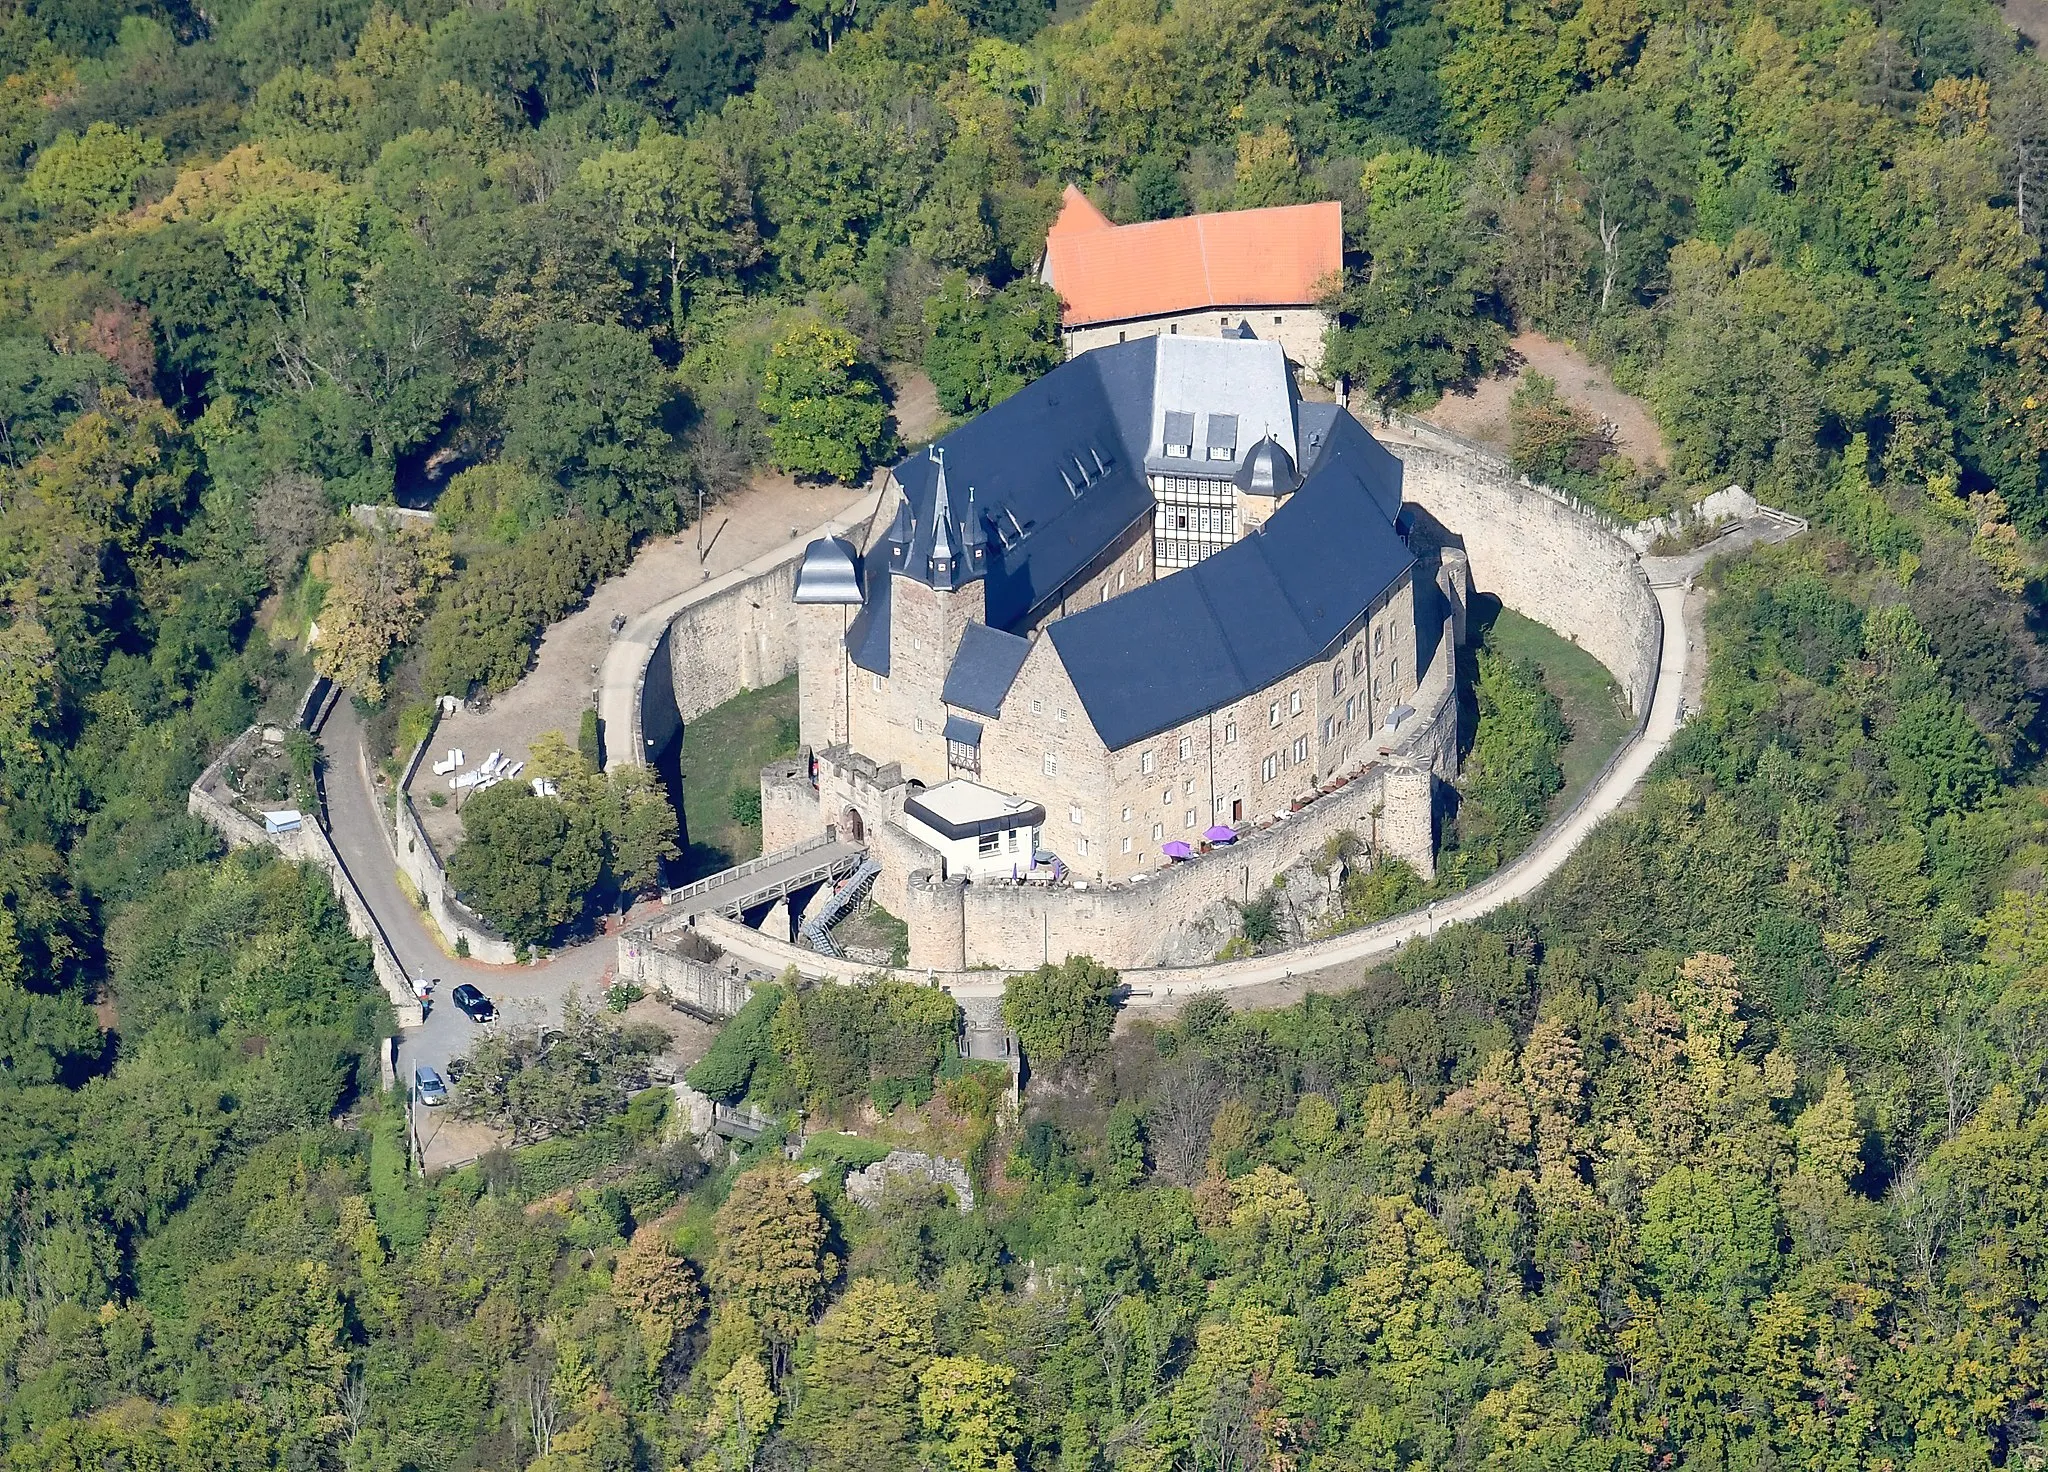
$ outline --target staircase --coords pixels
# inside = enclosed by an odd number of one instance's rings
[[[880,864],[871,857],[864,858],[852,874],[820,903],[802,923],[799,934],[803,942],[816,952],[834,958],[842,958],[842,954],[830,934],[830,929],[866,898],[880,872]]]

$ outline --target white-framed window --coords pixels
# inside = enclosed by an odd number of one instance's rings
[[[977,836],[977,855],[982,856],[996,855],[999,851],[1001,835],[997,832],[990,832]]]
[[[1019,849],[1019,829],[1007,830],[1007,851],[1013,854],[1017,853]]]
[[[1363,673],[1364,650],[1364,644],[1362,640],[1353,648],[1351,662],[1351,673],[1355,678]]]
[[[1185,781],[1183,785],[1183,795],[1189,797],[1193,796],[1195,788],[1195,780],[1191,778]]]
[[[1304,736],[1296,739],[1293,748],[1293,760],[1297,763],[1305,762],[1308,758],[1308,738]]]
[[[1057,775],[1059,769],[1057,753],[1047,752],[1043,756],[1043,773],[1048,776]]]
[[[1300,690],[1290,692],[1288,700],[1288,712],[1290,716],[1300,714],[1303,708],[1303,697]]]
[[[1125,586],[1126,578],[1126,574],[1123,570],[1119,570],[1117,574],[1116,583],[1117,589],[1122,590]]]
[[[1389,661],[1389,680],[1398,686],[1400,676],[1400,657],[1396,656]]]
[[[1261,766],[1262,781],[1272,782],[1278,776],[1279,760],[1277,754],[1272,754],[1263,759]]]
[[[884,678],[878,673],[873,673],[870,678],[872,690],[877,693],[883,692],[884,684]]]
[[[1125,836],[1122,840],[1121,851],[1125,854],[1129,854],[1132,850],[1132,840],[1129,836]]]
[[[1131,821],[1132,815],[1132,809],[1128,806],[1122,807],[1122,821],[1127,823]]]
[[[1030,710],[1032,714],[1038,714],[1042,712],[1042,702],[1035,698],[1030,701]]]
[[[1062,707],[1057,709],[1055,714],[1056,722],[1062,724],[1066,723],[1068,716],[1066,708]]]
[[[1383,698],[1385,688],[1383,680],[1375,679],[1373,683],[1372,693],[1375,699],[1379,699]]]
[[[1335,717],[1326,717],[1323,726],[1323,742],[1328,743],[1334,740],[1336,728]]]
[[[1140,753],[1140,768],[1141,774],[1150,774],[1156,769],[1153,750],[1147,749]]]
[[[1191,829],[1196,826],[1197,818],[1197,810],[1191,808],[1186,811],[1184,819],[1184,828]]]
[[[1162,789],[1162,805],[1171,805],[1173,798],[1172,788],[1169,786]]]
[[[1226,723],[1224,735],[1225,744],[1235,744],[1238,738],[1237,724],[1233,721]]]
[[[1155,823],[1152,829],[1152,837],[1154,841],[1162,840],[1164,831],[1163,824]]]
[[[1083,820],[1082,810],[1077,806],[1070,806],[1070,823],[1077,826],[1081,824]]]
[[[1193,742],[1191,737],[1184,736],[1179,739],[1179,758],[1183,761],[1191,760],[1193,754]]]
[[[1270,727],[1277,727],[1282,721],[1282,706],[1280,701],[1276,700],[1269,704],[1269,723]]]
[[[924,719],[921,715],[914,718],[914,729],[917,734],[923,734],[925,729]]]
[[[1342,693],[1344,676],[1343,664],[1341,660],[1332,665],[1331,676],[1331,692],[1333,697]]]
[[[1373,631],[1373,652],[1376,657],[1384,653],[1384,626]]]
[[[1085,836],[1079,840],[1079,853],[1084,857],[1088,855],[1090,851],[1090,846],[1089,841]]]

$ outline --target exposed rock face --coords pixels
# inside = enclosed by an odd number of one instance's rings
[[[971,1213],[977,1198],[963,1162],[905,1150],[892,1150],[884,1160],[847,1175],[844,1188],[848,1197],[869,1210],[878,1209],[887,1186],[892,1179],[908,1179],[933,1183],[951,1188],[961,1214]]]

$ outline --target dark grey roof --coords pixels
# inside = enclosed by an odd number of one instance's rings
[[[1211,412],[1207,417],[1207,430],[1206,437],[1207,447],[1211,450],[1221,449],[1235,451],[1238,437],[1238,422],[1237,415]]]
[[[1002,702],[1031,648],[1029,640],[981,624],[969,623],[965,629],[942,689],[942,702],[990,717],[1000,718]]]
[[[1046,814],[1042,805],[1030,805],[989,817],[959,822],[943,817],[914,797],[906,800],[903,810],[947,838],[957,840],[1012,829],[1037,826],[1044,822]]]
[[[1233,479],[1236,486],[1248,495],[1276,496],[1293,491],[1298,483],[1295,467],[1285,449],[1269,436],[1262,439],[1247,452]]]
[[[1164,417],[1163,444],[1172,446],[1193,447],[1195,432],[1195,416],[1191,411],[1167,410]]]
[[[893,577],[877,568],[868,599],[849,627],[845,642],[849,656],[857,667],[885,677],[890,674],[890,621]]]
[[[1223,335],[1242,340],[1256,340],[1257,335],[1249,323],[1247,318],[1241,317],[1239,322],[1235,328],[1226,328]]]
[[[850,542],[838,537],[825,537],[814,540],[807,548],[797,574],[793,598],[797,604],[858,604],[862,602],[857,552]]]
[[[984,728],[980,724],[956,715],[948,715],[944,725],[944,737],[947,741],[975,747],[980,747]]]
[[[1152,515],[1152,497],[1141,468],[1151,427],[1155,341],[1145,338],[1094,350],[1071,360],[940,440],[950,505],[947,536],[960,560],[954,582],[985,578],[987,623],[1006,629],[1026,622],[1126,529]],[[909,506],[912,535],[900,559],[892,555],[890,564],[927,583],[936,539],[934,507],[940,462],[921,452],[893,468]],[[972,566],[975,541],[985,542],[985,568]]]
[[[1399,505],[1401,464],[1353,422],[1357,437],[1333,432],[1313,475],[1261,528],[1194,566],[1048,625],[1047,630],[1099,735],[1110,749],[1119,749],[1274,684],[1322,658],[1353,631],[1368,607],[1409,569],[1413,559],[1381,505]]]

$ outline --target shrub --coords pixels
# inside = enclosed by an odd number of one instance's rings
[[[1119,973],[1082,955],[1012,978],[1006,986],[1002,1010],[1005,1021],[1017,1032],[1026,1059],[1036,1066],[1050,1066],[1068,1059],[1084,1060],[1100,1052],[1107,1045],[1116,1016],[1115,990],[1120,980]]]

